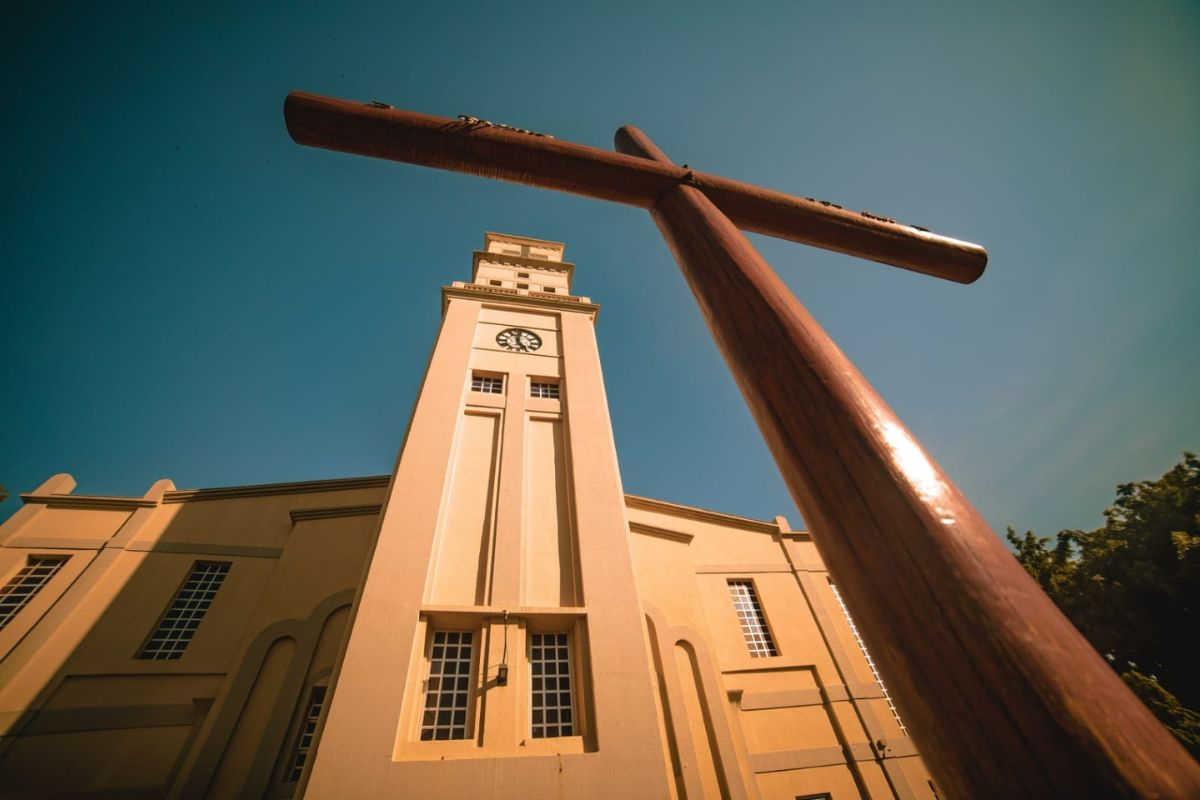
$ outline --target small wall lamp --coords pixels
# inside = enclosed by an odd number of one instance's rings
[[[504,629],[503,652],[501,662],[498,666],[497,670],[496,683],[497,686],[506,686],[508,681],[507,648],[507,637],[508,611],[504,609],[503,616]]]

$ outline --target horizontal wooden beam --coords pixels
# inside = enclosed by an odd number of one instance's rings
[[[487,122],[452,119],[293,91],[285,101],[284,112],[289,135],[300,144],[455,171],[649,208],[670,188],[684,183],[701,191],[740,229],[811,245],[961,283],[971,283],[982,274],[988,259],[984,248],[865,212],[858,212],[721,177],[535,134],[498,127]]]

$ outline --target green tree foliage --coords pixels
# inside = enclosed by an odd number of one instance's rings
[[[1180,742],[1184,744],[1195,758],[1200,759],[1200,715],[1183,706],[1176,697],[1162,687],[1158,681],[1137,671],[1132,669],[1120,674],[1124,681]]]
[[[1200,717],[1188,709],[1200,706],[1200,648],[1196,648],[1197,610],[1200,600],[1200,458],[1185,452],[1182,461],[1157,480],[1120,484],[1114,505],[1105,511],[1105,525],[1092,531],[1064,530],[1052,542],[1029,531],[1020,537],[1009,527],[1007,535],[1021,563],[1098,651],[1104,654],[1131,687],[1194,753],[1200,753]]]

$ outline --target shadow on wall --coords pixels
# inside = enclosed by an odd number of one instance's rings
[[[87,498],[70,494],[74,481],[58,475],[26,497],[26,506],[1,528],[0,574],[14,574],[32,558],[53,556],[62,566],[0,632],[0,712],[5,731],[0,743],[0,797],[291,797],[312,743],[316,719],[348,625],[354,595],[370,552],[384,483],[377,479],[334,481],[291,492],[275,487],[178,492],[169,481],[158,481],[143,498]]]

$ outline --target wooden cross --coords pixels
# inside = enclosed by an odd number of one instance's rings
[[[1199,797],[1200,769],[1041,591],[976,511],[737,229],[761,232],[968,284],[981,274],[988,258],[983,248],[864,212],[855,212],[676,166],[636,128],[619,129],[614,153],[472,118],[455,120],[294,92],[283,108],[289,134],[302,144],[468,173],[647,207],[675,256],[832,575],[859,624],[937,784],[951,797]],[[880,756],[888,756],[888,742],[872,743]]]

